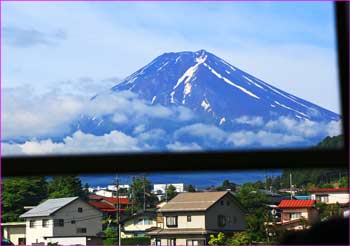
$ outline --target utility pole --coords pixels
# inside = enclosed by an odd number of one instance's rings
[[[117,218],[118,228],[118,245],[121,246],[121,232],[120,215],[120,209],[119,192],[119,179],[118,175],[116,175],[116,179],[115,183],[116,189],[116,196],[117,210],[116,208],[117,213],[117,217],[116,220]]]
[[[293,189],[292,184],[292,174],[290,171],[290,197],[291,201],[293,198],[292,187]]]
[[[168,203],[168,199],[167,188],[167,184],[165,184],[165,199],[166,203]]]
[[[146,208],[146,193],[145,180],[145,176],[143,176],[143,209],[145,212]]]

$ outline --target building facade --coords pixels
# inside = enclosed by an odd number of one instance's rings
[[[21,215],[20,217],[26,220],[26,245],[41,244],[46,245],[50,243],[64,244],[70,240],[74,245],[73,241],[83,245],[94,243],[98,241],[103,242],[98,238],[102,231],[102,213],[94,207],[77,197],[66,198],[50,199]]]
[[[18,245],[26,245],[26,223],[24,222],[10,222],[8,223],[1,223],[2,233],[2,238],[4,238],[10,240],[13,244]]]
[[[222,192],[193,192],[181,193],[176,196],[165,205],[158,210],[161,216],[163,222],[161,227],[147,233],[151,238],[151,244],[156,246],[163,245],[173,246],[176,245],[207,245],[210,234],[216,234],[220,232],[228,233],[232,235],[235,232],[243,231],[245,228],[245,210],[230,191],[224,191]]]

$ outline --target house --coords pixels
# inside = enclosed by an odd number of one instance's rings
[[[9,240],[16,245],[26,245],[26,223],[24,222],[10,222],[6,223],[1,223],[2,233],[2,238],[8,239]]]
[[[308,228],[312,224],[316,222],[319,218],[317,209],[315,207],[315,200],[282,200],[278,207],[281,211],[281,220],[278,224],[283,226],[287,230],[300,230]]]
[[[188,185],[186,185],[182,183],[176,183],[174,184],[154,184],[153,187],[153,193],[157,195],[158,200],[160,201],[165,199],[165,196],[167,188],[171,185],[171,186],[175,187],[177,193],[180,193],[188,191]]]
[[[316,189],[310,189],[309,192],[311,195],[311,200],[314,200],[328,204],[337,204],[335,203],[344,204],[349,204],[350,197],[349,193],[349,188],[320,188]]]
[[[157,218],[157,214],[156,210],[146,210],[134,214],[128,217],[121,220],[122,228],[121,237],[124,238],[136,237],[145,236],[145,233],[160,226],[160,223],[158,223]]]
[[[243,231],[245,228],[245,210],[235,197],[230,191],[222,191],[218,192],[192,192],[180,193],[158,210],[162,219],[161,227],[145,233],[151,237],[151,244],[156,246],[161,245],[207,245],[210,234],[216,234],[220,232],[228,233],[232,235],[235,232]]]
[[[103,244],[100,236],[102,231],[102,212],[89,204],[78,197],[69,197],[67,198],[49,199],[23,214],[19,217],[26,220],[26,244],[29,245],[46,245],[50,243],[56,243],[64,245],[70,245],[74,244],[85,245],[92,245]]]
[[[104,217],[108,217],[110,215],[115,215],[117,210],[117,207],[119,207],[119,212],[123,213],[128,207],[131,203],[128,198],[120,197],[118,199],[115,197],[107,197],[96,195],[89,195],[88,200],[89,204],[95,207],[104,213]]]

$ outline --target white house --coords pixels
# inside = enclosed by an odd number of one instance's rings
[[[310,189],[309,192],[311,195],[311,199],[314,200],[326,203],[327,204],[337,204],[335,203],[344,204],[348,204],[350,199],[349,190],[348,188],[319,188],[317,189]]]
[[[145,233],[151,237],[151,244],[155,246],[164,245],[170,246],[179,245],[195,246],[196,245],[207,245],[210,234],[216,234],[221,231],[230,235],[236,232],[245,230],[245,210],[235,197],[230,191],[222,191],[220,192],[192,192],[180,193],[158,210],[162,217],[163,223],[161,223],[161,227]]]
[[[18,245],[26,245],[26,223],[24,222],[10,222],[6,223],[1,223],[2,233],[2,237],[11,241],[13,244]]]
[[[122,225],[122,229],[121,236],[123,238],[137,237],[141,236],[145,236],[145,233],[154,228],[159,227],[160,224],[157,221],[157,214],[156,210],[146,210],[134,214],[126,218],[121,221]]]
[[[168,187],[171,185],[175,187],[177,193],[180,193],[188,191],[188,186],[182,183],[176,183],[174,184],[154,184],[153,187],[153,193],[157,195],[158,200],[163,200],[165,195],[165,193]]]
[[[75,244],[86,245],[95,245],[102,244],[102,240],[100,237],[102,230],[102,214],[99,210],[77,197],[70,197],[66,198],[49,199],[23,214],[19,217],[26,220],[26,245],[40,244],[45,245],[49,243],[57,243],[60,245],[71,245]]]

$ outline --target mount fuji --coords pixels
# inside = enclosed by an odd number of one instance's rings
[[[98,94],[91,98],[90,102],[96,109],[99,101],[104,101],[109,109],[102,113],[82,115],[80,119],[74,126],[75,130],[100,136],[112,131],[117,130],[132,136],[148,133],[151,140],[147,142],[147,146],[157,146],[156,150],[168,148],[170,143],[184,143],[195,148],[199,146],[209,148],[232,148],[227,139],[223,141],[225,133],[230,135],[236,146],[235,133],[260,134],[261,139],[266,132],[273,134],[265,137],[276,137],[287,133],[296,140],[287,142],[294,146],[304,146],[313,145],[328,135],[322,127],[326,128],[330,122],[339,122],[342,118],[337,114],[291,94],[283,91],[243,71],[211,53],[204,50],[200,50],[196,52],[178,52],[164,53],[108,90]],[[257,146],[262,145],[262,141],[249,141],[245,145]],[[298,131],[298,137],[294,135],[293,130]],[[316,124],[320,128],[316,132]],[[160,137],[155,140],[157,133]],[[310,129],[315,131],[310,134]]]

